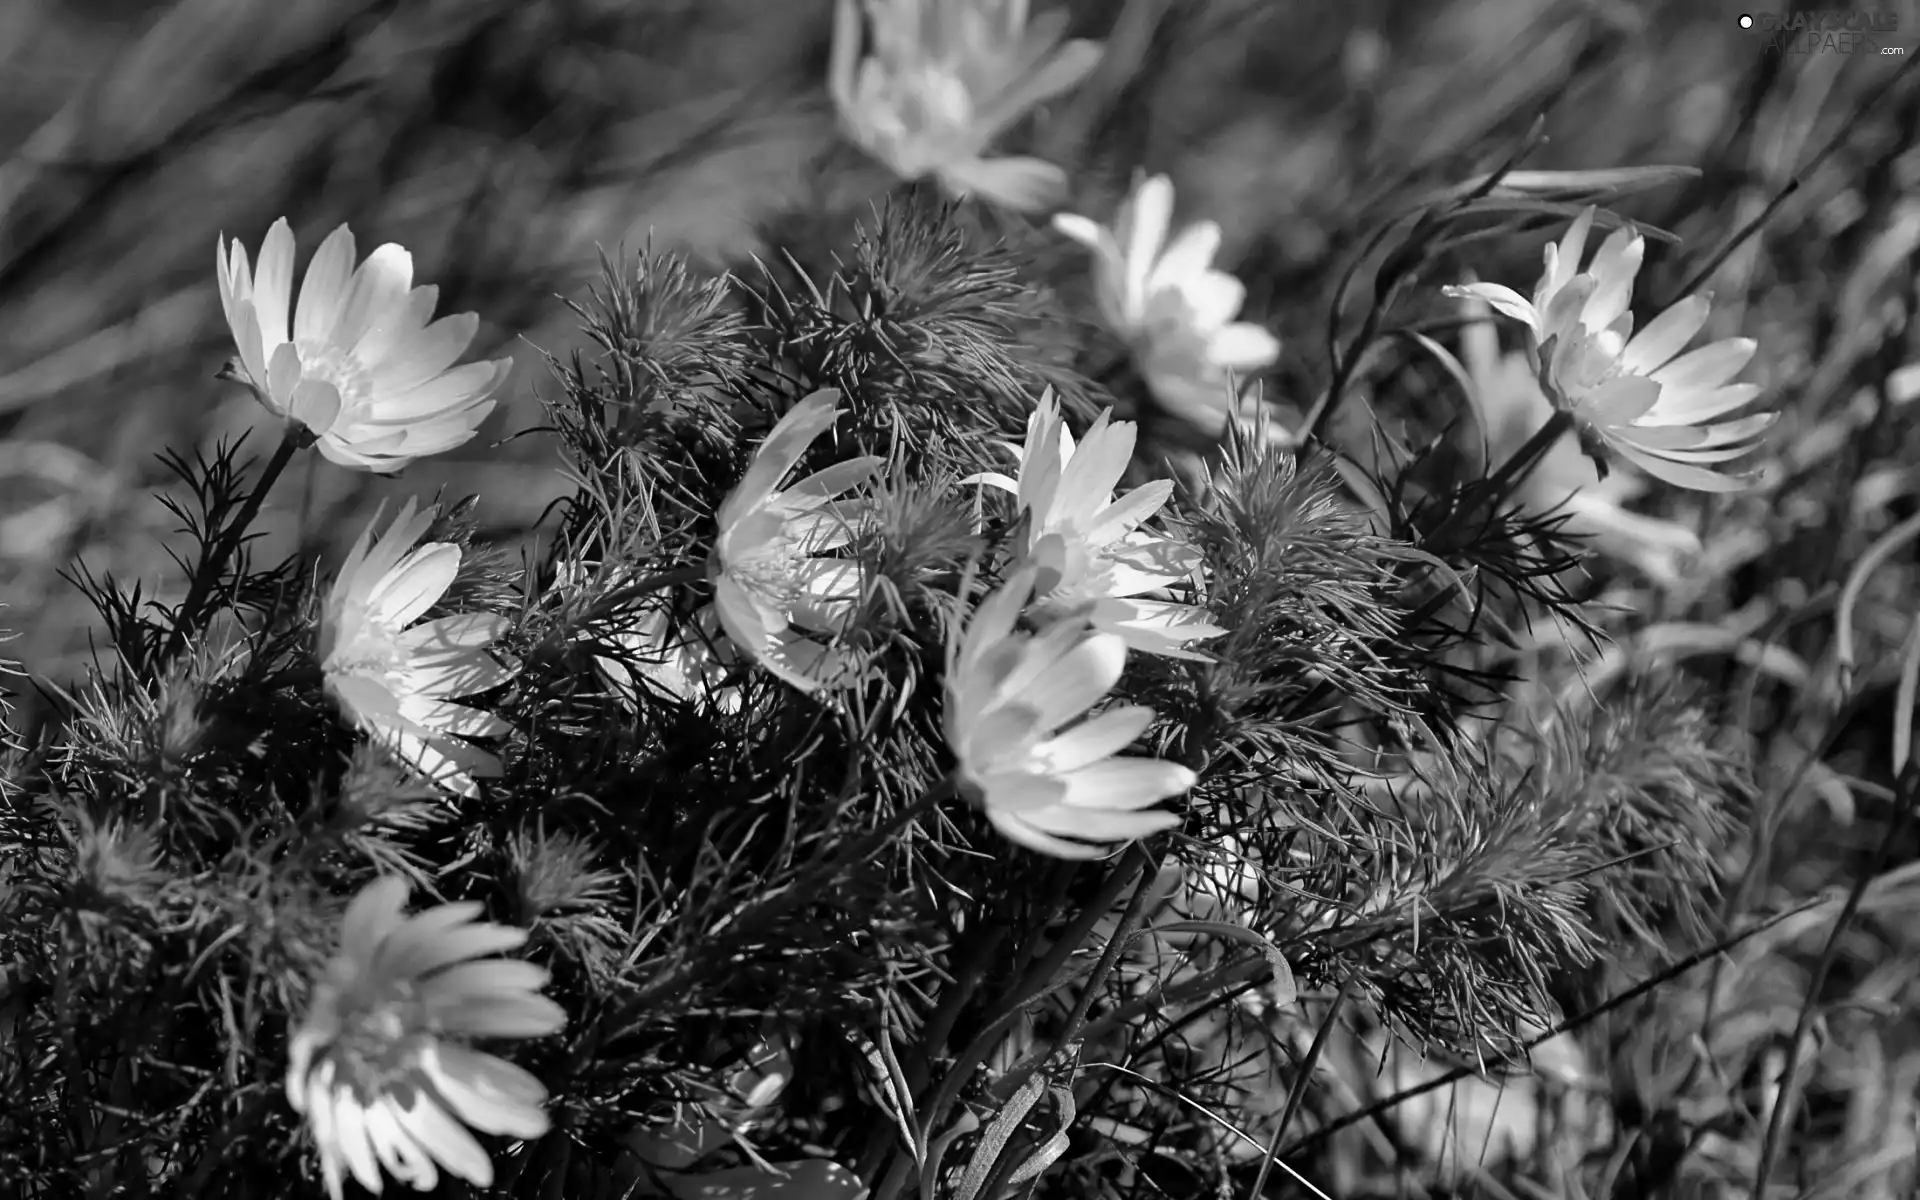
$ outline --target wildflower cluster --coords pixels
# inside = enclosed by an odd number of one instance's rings
[[[455,365],[477,336],[473,314],[430,320],[438,297],[392,244],[359,261],[343,226],[296,276],[290,224],[272,225],[256,259],[222,239],[216,283],[238,354],[226,371],[283,423],[283,443],[250,481],[230,454],[178,466],[200,498],[186,599],[171,607],[84,575],[112,647],[41,740],[12,747],[0,816],[0,1081],[22,1103],[0,1122],[0,1169],[55,1181],[34,1192],[217,1196],[437,1188],[445,1175],[503,1195],[761,1195],[777,1181],[816,1196],[1003,1195],[1044,1174],[1061,1195],[1099,1194],[1113,1155],[1064,1156],[1072,1129],[1214,1165],[1222,1190],[1259,1165],[1182,1106],[1223,1102],[1249,1044],[1279,1071],[1301,981],[1353,998],[1396,1037],[1497,1063],[1555,1017],[1553,975],[1591,963],[1610,921],[1644,926],[1641,907],[1597,904],[1586,881],[1676,829],[1725,833],[1738,774],[1681,720],[1616,737],[1664,754],[1660,796],[1568,778],[1571,712],[1522,694],[1483,630],[1579,610],[1550,584],[1578,555],[1542,512],[1587,493],[1542,466],[1568,428],[1662,481],[1704,490],[1734,486],[1707,466],[1751,449],[1767,418],[1720,420],[1757,393],[1730,380],[1754,351],[1739,338],[1682,354],[1708,315],[1695,297],[1629,337],[1640,239],[1620,232],[1577,272],[1595,208],[1580,213],[1531,301],[1486,283],[1461,288],[1529,329],[1524,373],[1483,319],[1462,335],[1461,412],[1531,404],[1506,462],[1438,481],[1428,461],[1334,459],[1312,420],[1278,438],[1239,387],[1282,351],[1215,260],[1222,231],[1203,219],[1172,236],[1173,186],[1142,176],[1110,226],[1059,213],[1051,229],[1091,250],[1093,304],[1153,397],[1209,441],[1195,471],[1170,479],[1113,393],[1025,335],[1070,324],[1050,293],[1022,310],[986,266],[1005,252],[916,191],[864,230],[866,263],[825,280],[701,280],[667,257],[617,262],[581,313],[596,351],[554,360],[549,413],[575,487],[520,564],[479,544],[462,505],[416,497],[372,522],[338,563],[253,566],[248,528],[292,455],[314,446],[333,468],[390,473],[473,440],[507,375],[506,360]],[[987,156],[1017,118],[1086,78],[1101,50],[1014,0],[840,0],[829,86],[850,137],[902,176],[1012,207],[1048,207],[1068,176],[1040,159]],[[1716,882],[1711,855],[1669,854],[1662,903],[1703,907]],[[1641,547],[1662,537],[1610,498],[1583,511]],[[1495,703],[1509,703],[1500,738],[1473,737]],[[1476,218],[1471,198],[1429,224]],[[1343,368],[1316,411],[1342,404]]]

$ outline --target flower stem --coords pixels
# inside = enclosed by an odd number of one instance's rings
[[[583,612],[567,620],[563,626],[556,629],[527,654],[528,661],[541,661],[562,654],[571,641],[572,631],[587,627],[597,620],[612,616],[652,592],[699,583],[708,576],[704,565],[683,567],[653,574],[609,590]]]
[[[1442,536],[1467,519],[1478,516],[1483,508],[1513,493],[1546,456],[1552,448],[1574,425],[1571,412],[1557,408],[1546,422],[1511,456],[1473,492],[1473,498],[1453,511],[1422,539],[1422,543],[1429,546],[1442,544]]]
[[[1146,853],[1138,842],[1132,850],[1143,856],[1139,884],[1132,892],[1122,916],[1094,969],[1082,986],[1080,995],[1061,1031],[1046,1048],[1028,1054],[991,1085],[991,1093],[1002,1101],[1019,1089],[1031,1075],[1051,1058],[1069,1048],[1081,1035],[1093,1000],[1112,972],[1120,955],[1132,939],[1144,916],[1144,902],[1164,859],[1164,853]],[[1135,869],[1124,864],[1108,881],[1099,899],[1108,899],[1108,908],[1118,899],[1119,891],[1132,878]]]
[[[1134,843],[1108,875],[1099,890],[1035,968],[1028,973],[1019,987],[995,1005],[996,1016],[966,1047],[920,1114],[925,1134],[931,1137],[963,1087],[1017,1014],[1049,991],[1066,968],[1068,963],[1138,874],[1157,860],[1138,843]],[[1150,878],[1140,886],[1150,885]]]
[[[203,612],[224,578],[228,566],[246,540],[248,528],[257,517],[267,495],[298,449],[306,444],[304,427],[292,426],[286,432],[255,485],[232,520],[223,525],[190,583],[187,596],[177,611],[171,632],[161,652],[150,665],[152,674],[157,676],[183,652],[192,636],[205,628],[207,613]]]

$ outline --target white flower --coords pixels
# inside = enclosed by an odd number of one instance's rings
[[[1146,731],[1155,714],[1145,706],[1117,706],[1059,734],[1059,727],[1095,706],[1119,680],[1127,651],[1116,635],[1089,632],[1081,622],[1060,621],[1036,636],[1014,630],[1030,595],[1036,572],[1028,566],[980,603],[963,637],[948,642],[944,727],[957,762],[960,791],[985,810],[990,822],[1009,839],[1045,855],[1079,859],[1099,857],[1109,844],[1143,837],[1181,823],[1177,814],[1141,809],[1192,788],[1196,777],[1190,769],[1158,759],[1114,757]]]
[[[1635,335],[1629,300],[1644,253],[1644,238],[1626,228],[1616,229],[1601,246],[1585,272],[1578,270],[1596,210],[1588,207],[1560,241],[1545,248],[1545,268],[1531,301],[1500,285],[1476,284],[1446,289],[1451,295],[1479,297],[1531,329],[1542,385],[1555,402],[1569,409],[1584,438],[1599,440],[1648,473],[1676,486],[1709,491],[1734,491],[1749,485],[1744,477],[1721,474],[1709,467],[1750,453],[1778,414],[1766,413],[1728,420],[1720,419],[1751,402],[1759,392],[1757,385],[1728,383],[1754,355],[1757,343],[1745,338],[1724,339],[1681,353],[1706,323],[1711,301],[1703,294],[1679,300]]]
[[[383,244],[355,269],[355,242],[347,226],[341,225],[324,241],[306,270],[296,307],[292,302],[294,239],[284,217],[271,227],[260,249],[257,273],[250,270],[246,249],[236,240],[216,246],[221,301],[239,353],[222,374],[247,385],[270,411],[309,430],[324,457],[343,465],[393,473],[418,458],[456,448],[471,439],[494,405],[489,398],[504,381],[511,364],[507,359],[452,367],[476,335],[477,318],[469,312],[428,323],[439,293],[435,286],[412,287],[412,257],[397,244]]]
[[[483,1188],[494,1181],[490,1157],[464,1126],[523,1140],[547,1133],[546,1090],[535,1077],[506,1061],[465,1047],[464,1038],[533,1038],[558,1032],[567,1020],[560,1006],[537,992],[549,981],[546,969],[518,960],[468,961],[518,948],[527,938],[523,930],[475,921],[483,906],[469,902],[442,905],[409,918],[402,911],[410,888],[404,879],[388,876],[370,883],[352,901],[343,919],[339,951],[317,979],[306,1015],[291,1039],[285,1089],[292,1108],[304,1115],[319,1151],[325,1184],[334,1200],[340,1200],[346,1173],[375,1195],[383,1191],[382,1170],[421,1192],[437,1187],[440,1169]]]
[[[1618,472],[1603,480],[1570,434],[1556,442],[1521,481],[1516,494],[1523,508],[1536,513],[1564,513],[1564,530],[1590,538],[1597,551],[1636,566],[1659,583],[1670,586],[1678,582],[1686,563],[1704,549],[1695,532],[1673,521],[1631,511],[1623,504],[1643,488],[1640,480]],[[1469,300],[1466,313],[1472,320],[1461,330],[1462,360],[1472,384],[1471,399],[1487,444],[1489,471],[1496,468],[1517,452],[1549,419],[1553,410],[1522,353],[1501,354],[1485,305]]]
[[[1218,224],[1204,220],[1192,223],[1168,244],[1174,199],[1173,187],[1165,175],[1143,179],[1120,208],[1111,230],[1077,214],[1058,214],[1052,219],[1056,230],[1094,251],[1094,290],[1102,316],[1112,330],[1132,346],[1134,360],[1156,398],[1174,414],[1210,437],[1219,437],[1239,406],[1229,374],[1254,372],[1272,365],[1281,350],[1277,337],[1258,325],[1234,320],[1244,303],[1245,288],[1235,277],[1211,267],[1222,237]]]
[[[725,685],[727,648],[712,605],[704,608],[694,617],[700,631],[674,631],[666,602],[657,595],[644,597],[637,607],[623,610],[595,623],[592,632],[617,652],[593,656],[594,666],[604,683],[629,709],[636,706],[641,685],[634,672],[659,692],[684,703],[703,699],[725,714],[738,712],[744,700],[738,688]],[[597,568],[589,564],[561,562],[556,569],[556,583],[563,588],[582,587]],[[617,590],[638,581],[633,570],[620,570],[607,583],[607,590]]]
[[[417,513],[411,499],[379,540],[372,540],[374,520],[358,539],[330,592],[322,620],[320,656],[326,685],[350,720],[374,740],[448,790],[471,797],[479,793],[474,777],[497,777],[501,762],[492,754],[459,739],[502,735],[510,727],[499,717],[452,701],[500,686],[518,673],[518,663],[503,663],[486,650],[511,624],[503,615],[455,614],[408,629],[454,582],[462,550],[452,543],[430,543],[413,549],[436,515],[434,507]]]
[[[834,464],[781,491],[778,485],[838,416],[838,392],[826,390],[809,395],[779,420],[757,452],[747,472],[716,513],[719,530],[709,563],[719,621],[734,645],[779,678],[802,691],[816,691],[838,678],[846,657],[805,634],[834,635],[843,631],[862,590],[858,563],[825,555],[850,545],[862,502],[835,498],[872,480],[884,460],[869,455]]]
[[[1028,0],[864,0],[873,35],[867,56],[861,57],[861,17],[854,0],[838,0],[828,84],[843,128],[854,142],[908,181],[932,175],[957,198],[977,194],[1018,211],[1040,209],[1057,203],[1066,189],[1066,173],[1057,166],[1031,157],[984,158],[990,143],[1031,108],[1077,86],[1098,65],[1100,43],[1074,39],[1058,45],[1067,14],[1048,12],[1028,27]]]
[[[1176,540],[1139,528],[1169,501],[1172,481],[1152,480],[1115,501],[1112,493],[1132,458],[1137,430],[1133,422],[1109,423],[1111,411],[1101,413],[1077,448],[1052,392],[1047,392],[1030,418],[1017,481],[997,473],[985,473],[965,479],[1013,492],[1027,520],[1024,560],[1038,569],[1032,616],[1041,622],[1084,619],[1100,631],[1118,635],[1131,650],[1204,661],[1204,656],[1181,648],[1188,642],[1224,634],[1225,629],[1205,622],[1206,611],[1193,605],[1143,598],[1191,577],[1201,564],[1201,555]]]

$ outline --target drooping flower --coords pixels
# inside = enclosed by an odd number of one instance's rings
[[[237,239],[217,245],[218,283],[225,314],[239,352],[221,375],[247,385],[271,412],[310,431],[323,455],[338,464],[381,472],[395,472],[416,459],[452,449],[470,440],[494,405],[490,398],[504,381],[512,363],[506,359],[452,366],[476,336],[477,316],[467,312],[428,323],[438,297],[437,286],[412,287],[412,256],[398,244],[383,244],[355,269],[355,242],[347,226],[341,225],[319,246],[302,281],[296,306],[293,301],[294,238],[284,217],[271,227],[260,249],[257,270],[250,269],[247,252]]]
[[[1025,211],[1050,207],[1065,194],[1066,174],[1059,166],[1029,157],[985,158],[989,145],[1030,109],[1077,86],[1099,64],[1101,45],[1084,39],[1059,43],[1067,21],[1064,11],[1049,12],[1029,24],[1029,0],[864,0],[873,37],[863,58],[860,10],[854,0],[838,0],[828,84],[844,130],[854,142],[908,181],[932,175],[956,198],[976,194],[1007,207]]]
[[[1452,295],[1478,297],[1530,328],[1541,385],[1555,405],[1569,411],[1586,442],[1603,444],[1648,473],[1676,486],[1708,491],[1734,491],[1749,485],[1745,478],[1718,472],[1711,467],[1750,453],[1778,414],[1766,413],[1722,420],[1757,397],[1758,385],[1728,383],[1755,355],[1755,341],[1731,337],[1682,353],[1706,323],[1711,300],[1701,293],[1679,300],[1635,335],[1630,304],[1633,284],[1644,256],[1644,237],[1624,226],[1610,234],[1584,272],[1579,269],[1596,210],[1589,206],[1558,244],[1545,247],[1545,268],[1531,300],[1501,285],[1478,283],[1446,289]]]
[[[624,610],[594,624],[591,633],[616,652],[593,656],[594,668],[609,690],[629,708],[636,706],[640,689],[646,685],[680,702],[705,701],[724,713],[738,712],[744,699],[737,687],[725,685],[727,646],[712,605],[704,608],[694,617],[699,631],[675,630],[666,604],[658,595],[645,598],[636,608]],[[571,589],[583,585],[596,569],[587,563],[560,563],[556,573],[558,586]],[[632,571],[625,569],[607,582],[616,590],[638,581]]]
[[[1223,634],[1226,630],[1207,622],[1204,608],[1148,597],[1191,577],[1202,561],[1198,552],[1176,540],[1141,528],[1171,497],[1172,481],[1163,479],[1144,484],[1116,500],[1113,492],[1132,458],[1137,430],[1133,422],[1110,422],[1111,412],[1102,412],[1077,446],[1050,391],[1030,417],[1017,480],[998,473],[983,473],[967,479],[1013,493],[1028,521],[1023,559],[1038,570],[1031,615],[1038,621],[1086,620],[1097,630],[1118,635],[1131,650],[1192,659],[1206,657],[1183,648],[1186,643]]]
[[[448,790],[470,797],[478,794],[477,777],[497,777],[502,770],[498,757],[461,739],[499,736],[510,728],[499,716],[453,702],[504,684],[517,673],[520,664],[495,657],[487,648],[509,628],[508,618],[491,613],[445,616],[408,629],[452,585],[462,557],[459,545],[436,542],[414,547],[435,518],[434,507],[418,512],[410,499],[381,538],[372,537],[377,516],[356,542],[330,592],[322,619],[320,655],[325,684],[349,719],[377,743]]]
[[[1675,522],[1630,510],[1624,504],[1643,488],[1643,481],[1616,471],[1603,480],[1570,433],[1556,442],[1517,485],[1517,499],[1529,512],[1565,514],[1564,530],[1588,537],[1598,552],[1634,565],[1663,585],[1676,584],[1686,562],[1704,549],[1695,532]],[[1469,299],[1465,311],[1470,320],[1461,330],[1461,357],[1472,386],[1470,397],[1486,443],[1488,471],[1495,469],[1518,451],[1547,421],[1554,411],[1522,353],[1502,353],[1485,305]]]
[[[1093,281],[1100,312],[1111,329],[1131,346],[1135,363],[1159,403],[1208,437],[1219,437],[1241,406],[1232,377],[1271,366],[1279,356],[1280,341],[1260,325],[1237,320],[1246,292],[1238,278],[1212,267],[1222,236],[1219,224],[1204,219],[1190,224],[1168,243],[1174,203],[1174,190],[1166,175],[1142,179],[1120,208],[1110,229],[1073,213],[1053,217],[1055,229],[1094,252]]]
[[[389,875],[367,885],[352,901],[343,919],[339,949],[315,984],[305,1017],[291,1037],[286,1085],[289,1104],[305,1118],[320,1154],[323,1178],[333,1200],[340,1200],[348,1173],[372,1194],[383,1192],[383,1172],[419,1191],[438,1187],[440,1169],[481,1188],[493,1183],[492,1161],[467,1128],[519,1139],[537,1139],[548,1131],[544,1086],[522,1068],[464,1045],[466,1038],[535,1038],[560,1031],[567,1019],[560,1005],[540,994],[549,972],[528,962],[485,957],[521,947],[526,931],[475,921],[483,906],[470,902],[445,904],[410,917],[402,913],[410,888],[405,880]]]
[[[1140,810],[1192,788],[1196,777],[1188,768],[1159,759],[1115,757],[1146,730],[1155,715],[1150,707],[1117,706],[1061,732],[1061,727],[1097,704],[1118,683],[1127,649],[1119,636],[1089,631],[1083,621],[1058,621],[1037,635],[1015,630],[1016,622],[1029,600],[1037,571],[1025,566],[979,604],[965,633],[948,642],[944,725],[962,793],[985,811],[990,822],[1006,837],[1041,854],[1076,859],[1099,857],[1113,844],[1143,837],[1181,823],[1174,813]]]
[[[859,500],[836,499],[847,491],[872,481],[884,460],[870,455],[831,465],[782,490],[778,486],[818,436],[830,428],[838,415],[838,391],[824,390],[809,395],[779,420],[758,450],[748,470],[717,511],[718,534],[709,563],[719,621],[734,645],[788,684],[808,693],[836,682],[847,659],[833,647],[812,639],[808,634],[831,637],[843,632],[861,593],[861,573],[857,562],[828,555],[849,545],[864,511]]]

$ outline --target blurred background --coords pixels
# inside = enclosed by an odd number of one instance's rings
[[[54,575],[77,552],[94,570],[144,576],[164,591],[173,575],[159,547],[174,521],[149,495],[168,481],[155,453],[191,449],[261,424],[262,412],[238,387],[211,379],[231,350],[211,271],[216,237],[238,237],[252,250],[277,216],[291,219],[303,259],[337,223],[351,223],[363,254],[387,240],[413,251],[417,280],[440,285],[440,313],[472,310],[482,319],[472,356],[512,354],[517,369],[481,439],[389,482],[331,469],[304,455],[268,505],[265,552],[350,536],[382,493],[478,490],[483,519],[498,533],[526,527],[561,488],[550,440],[510,437],[539,424],[545,353],[565,355],[581,343],[564,303],[596,275],[599,250],[673,249],[712,269],[747,262],[793,214],[860,213],[892,180],[838,139],[823,82],[832,6],[827,0],[242,0],[8,0],[0,6],[0,595],[28,666],[56,673],[83,644],[86,617]],[[1084,210],[1103,214],[1136,165],[1173,173],[1185,211],[1218,219],[1227,230],[1226,265],[1243,268],[1255,318],[1313,331],[1326,282],[1410,170],[1448,172],[1559,97],[1541,166],[1700,161],[1721,134],[1762,54],[1723,6],[1478,0],[1421,5],[1081,0],[1073,33],[1108,39],[1108,61],[1084,90],[1036,123],[1037,148],[1074,168]],[[1323,366],[1316,338],[1291,338],[1284,372],[1304,382]]]
[[[480,438],[388,481],[300,457],[268,502],[261,554],[340,547],[386,495],[475,492],[489,533],[521,536],[564,487],[556,444],[539,432],[547,356],[585,349],[567,305],[598,275],[600,253],[672,250],[715,272],[777,251],[796,224],[850,225],[895,182],[838,137],[825,87],[831,0],[0,0],[0,626],[18,632],[7,653],[46,679],[70,679],[86,660],[93,615],[58,574],[75,558],[168,595],[184,585],[163,550],[177,522],[153,497],[171,485],[156,453],[202,449],[251,429],[263,454],[272,436],[251,396],[212,377],[231,351],[211,269],[218,235],[256,247],[273,219],[289,217],[305,257],[337,223],[351,223],[363,254],[387,240],[413,251],[416,281],[440,285],[440,312],[477,311],[482,329],[469,357],[512,355],[516,370]],[[1681,241],[1651,244],[1640,296],[1667,298],[1729,234],[1772,210],[1765,231],[1713,268],[1714,336],[1751,335],[1762,349],[1748,375],[1783,413],[1764,490],[1729,507],[1662,498],[1709,546],[1702,564],[1659,587],[1627,573],[1600,593],[1627,648],[1640,622],[1732,631],[1817,668],[1832,662],[1830,593],[1873,535],[1916,512],[1914,269],[1920,238],[1920,100],[1901,55],[1768,52],[1768,33],[1740,28],[1743,0],[1068,0],[1074,35],[1105,39],[1108,53],[1090,82],[1016,133],[1017,145],[1069,167],[1074,209],[1105,219],[1137,168],[1172,174],[1183,219],[1211,217],[1226,229],[1221,265],[1248,283],[1248,317],[1274,327],[1286,344],[1267,395],[1304,408],[1325,380],[1328,300],[1365,236],[1414,197],[1488,169],[1543,116],[1548,140],[1528,167],[1582,169],[1657,163],[1699,166],[1701,177],[1623,206]],[[1837,909],[1778,928],[1714,973],[1599,1027],[1556,1068],[1556,1088],[1611,1098],[1599,1152],[1620,1155],[1618,1195],[1739,1193],[1757,1150],[1767,1095]],[[1920,946],[1920,881],[1906,846],[1863,903],[1824,998],[1835,1005],[1801,1063],[1808,1089],[1784,1196],[1911,1195],[1920,1037],[1913,1014]],[[1809,771],[1780,786],[1762,836],[1729,867],[1749,879],[1727,912],[1768,909],[1859,879],[1894,827],[1885,700],[1852,707]],[[1433,1158],[1480,1195],[1482,1159],[1546,1154],[1532,1093],[1452,1091],[1405,1119],[1396,1153]],[[1868,697],[1885,696],[1920,580],[1908,550],[1865,593],[1859,613]],[[1816,741],[1778,679],[1707,672],[1709,684],[1745,696],[1761,761],[1803,762]],[[1538,270],[1538,239],[1487,245],[1481,275],[1527,289]],[[1886,0],[1900,47],[1920,39],[1920,8]],[[1357,1052],[1352,1086],[1387,1092],[1421,1064],[1372,1083]]]

